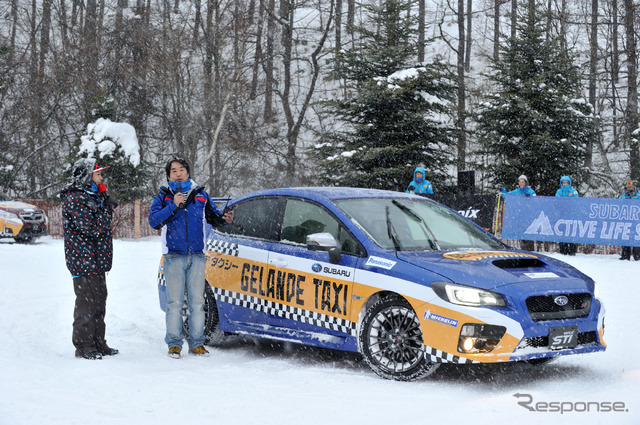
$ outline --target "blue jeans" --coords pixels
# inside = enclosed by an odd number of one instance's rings
[[[182,311],[184,303],[185,286],[187,293],[189,328],[189,333],[187,340],[190,350],[205,343],[204,330],[205,315],[204,310],[205,270],[206,258],[204,254],[183,255],[179,254],[164,254],[164,275],[166,280],[167,292],[166,331],[165,341],[169,347],[182,347],[183,341],[183,329]]]

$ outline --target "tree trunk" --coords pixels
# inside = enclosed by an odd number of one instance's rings
[[[458,40],[457,63],[458,88],[457,101],[457,128],[460,132],[458,136],[457,147],[457,167],[459,172],[465,170],[466,164],[466,129],[465,118],[466,114],[465,73],[465,37],[465,16],[464,12],[465,0],[458,0]]]
[[[517,14],[517,10],[518,0],[511,0],[511,39],[515,39],[517,32],[517,21],[518,19]]]
[[[267,9],[266,13],[267,17],[266,51],[263,59],[265,76],[264,113],[264,118],[265,122],[272,122],[274,113],[273,110],[273,95],[274,69],[273,65],[274,59],[274,37],[276,28],[275,25],[274,11],[275,7],[275,0],[267,0]]]
[[[596,94],[598,51],[598,0],[592,0],[591,3],[590,43],[590,58],[589,75],[588,92],[589,102],[592,107],[594,115],[597,114],[596,101],[597,103]],[[588,171],[592,165],[593,155],[593,145],[591,141],[589,141],[586,148],[585,167]]]
[[[625,112],[625,128],[630,144],[630,178],[637,181],[640,176],[640,143],[631,135],[638,127],[638,87],[637,80],[638,76],[637,65],[637,50],[635,32],[635,17],[633,0],[624,0],[625,20],[628,72],[628,79],[627,104]]]
[[[501,0],[494,0],[494,24],[493,55],[493,61],[497,63],[499,61],[500,39],[500,5],[504,2]]]
[[[611,0],[612,14],[612,69],[613,81],[616,85],[619,80],[619,63],[618,24],[618,0]]]
[[[338,52],[342,49],[342,0],[336,0],[335,19],[335,47]]]
[[[464,68],[466,72],[470,72],[470,59],[471,55],[472,35],[472,22],[473,12],[472,14],[473,8],[473,0],[467,0],[467,23],[466,27],[465,60]]]

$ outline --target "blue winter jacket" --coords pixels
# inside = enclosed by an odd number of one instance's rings
[[[424,178],[426,175],[425,171],[423,167],[418,167],[414,170],[413,174],[414,178],[410,183],[406,189],[406,193],[423,194],[433,194],[434,192],[431,183]],[[417,183],[415,176],[418,172],[422,173],[423,177],[421,182]]]
[[[561,187],[556,192],[555,196],[558,197],[579,197],[579,195],[576,189],[571,186],[571,180],[569,176],[562,176],[560,180]],[[563,186],[562,183],[563,179],[569,182],[569,186]]]
[[[507,192],[504,193],[509,194],[514,194],[516,195],[529,197],[530,196],[536,196],[536,195],[535,191],[528,185],[523,188],[519,187],[511,191]]]
[[[635,191],[631,192],[626,192],[620,196],[620,199],[640,199],[640,193],[637,188]]]
[[[154,197],[150,210],[148,219],[150,226],[156,229],[162,228],[163,253],[188,255],[193,254],[200,254],[204,252],[206,238],[207,222],[217,228],[227,223],[222,219],[222,215],[203,188],[192,182],[194,188],[189,194],[183,207],[177,207],[173,201],[174,193],[167,187],[161,187],[159,194]]]

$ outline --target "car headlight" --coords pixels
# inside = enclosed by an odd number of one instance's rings
[[[9,219],[20,220],[20,219],[17,215],[6,211],[0,210],[0,217],[2,218]]]
[[[504,298],[500,295],[489,291],[472,287],[456,284],[444,282],[434,282],[431,286],[435,293],[441,298],[446,301],[456,304],[468,306],[485,306],[502,307],[506,305]]]

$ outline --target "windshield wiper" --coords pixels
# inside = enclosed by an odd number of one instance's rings
[[[421,217],[410,208],[402,204],[396,200],[392,200],[392,203],[416,221],[422,224],[422,229],[425,234],[432,250],[440,250],[436,239],[434,235]],[[387,216],[389,213],[387,209]]]
[[[397,234],[391,222],[390,209],[391,208],[387,205],[385,209],[386,209],[386,213],[387,229],[389,238],[391,239],[394,245],[395,250],[397,251],[401,251],[402,247],[397,236]]]

